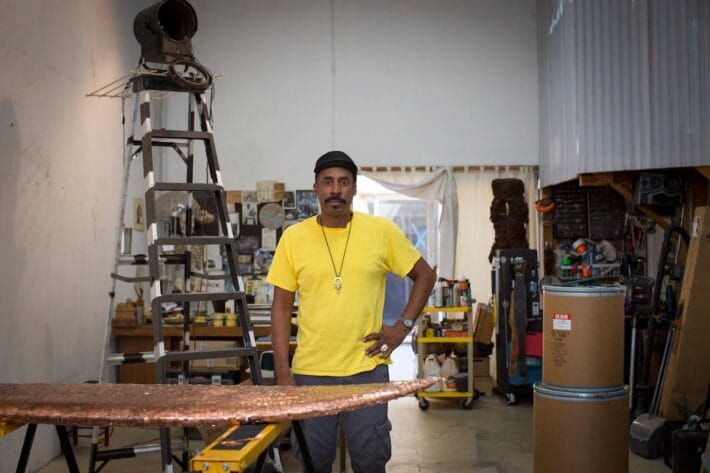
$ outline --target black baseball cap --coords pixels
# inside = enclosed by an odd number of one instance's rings
[[[345,153],[341,151],[334,150],[326,153],[319,157],[315,165],[314,172],[316,175],[321,171],[328,168],[339,167],[347,169],[356,177],[358,168],[351,158]]]

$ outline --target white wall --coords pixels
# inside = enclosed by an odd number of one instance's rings
[[[132,18],[140,2],[79,0],[53,2],[1,0],[0,5],[0,133],[0,237],[0,382],[80,382],[97,377],[101,342],[108,301],[109,275],[117,214],[121,161],[120,101],[85,98],[85,94],[122,75],[137,62],[138,49],[132,37]],[[39,431],[31,457],[32,470],[59,452],[55,431],[44,425]],[[0,471],[14,471],[25,429],[0,439]]]
[[[330,148],[344,149],[361,165],[441,165],[538,164],[537,54],[535,5],[533,0],[428,1],[424,0],[332,0],[232,1],[203,0],[194,2],[200,21],[194,41],[197,59],[223,77],[218,81],[215,111],[217,145],[226,184],[235,188],[250,188],[259,179],[283,179],[290,188],[311,186],[313,161]]]

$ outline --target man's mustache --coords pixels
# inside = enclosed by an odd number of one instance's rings
[[[332,197],[325,200],[329,203],[332,202],[339,202],[345,204],[346,202],[346,200],[342,198],[336,197]]]

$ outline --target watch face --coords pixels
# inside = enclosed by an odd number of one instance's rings
[[[401,319],[400,319],[405,327],[410,328],[414,327],[413,326],[413,321],[409,319],[405,318]]]

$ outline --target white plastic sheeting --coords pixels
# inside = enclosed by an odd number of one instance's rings
[[[412,176],[407,174],[400,175],[398,180],[395,175],[377,175],[376,173],[362,172],[369,178],[390,190],[412,197],[426,200],[440,202],[442,210],[439,222],[439,246],[438,250],[439,262],[438,275],[450,279],[454,277],[454,266],[456,258],[456,244],[458,224],[458,204],[455,181],[450,168],[441,168],[415,182],[408,182]]]
[[[576,177],[579,173],[706,165],[710,164],[710,3],[706,0],[538,0],[538,33],[540,88],[540,175],[543,187]]]

